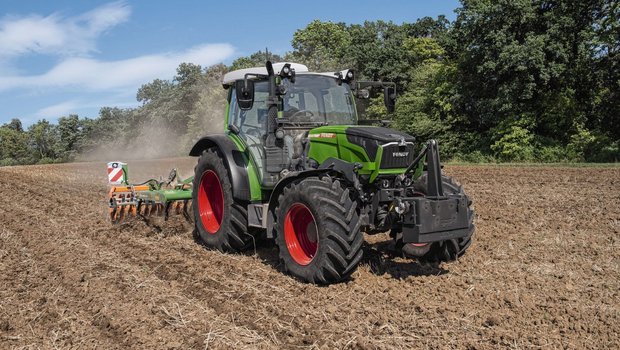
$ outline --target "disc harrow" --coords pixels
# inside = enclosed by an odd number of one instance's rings
[[[150,179],[137,185],[128,183],[127,164],[122,162],[109,162],[108,167],[108,176],[111,187],[108,195],[109,205],[109,218],[113,224],[120,223],[130,217],[139,217],[143,218],[154,217],[163,217],[166,221],[170,215],[183,215],[188,222],[192,222],[192,185],[193,177],[183,180],[178,179],[177,169],[173,169],[166,180]]]

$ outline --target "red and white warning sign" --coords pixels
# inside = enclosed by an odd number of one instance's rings
[[[119,162],[109,162],[107,165],[108,177],[109,183],[113,185],[121,185],[124,178],[124,167],[127,163]]]

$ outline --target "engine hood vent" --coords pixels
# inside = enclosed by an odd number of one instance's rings
[[[350,127],[346,129],[346,134],[356,137],[360,137],[374,140],[379,141],[380,144],[403,141],[408,142],[415,142],[415,137],[400,131],[392,129],[381,127]]]
[[[403,147],[400,145],[404,142],[408,143],[405,150],[400,150],[402,151],[411,152],[413,155],[413,145],[410,143],[415,142],[415,137],[399,131],[387,128],[379,127],[350,127],[345,130],[348,141],[364,148],[368,156],[371,161],[375,160],[378,148],[386,144],[395,143],[396,148]]]

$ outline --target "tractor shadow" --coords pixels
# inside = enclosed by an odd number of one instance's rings
[[[364,255],[360,264],[368,266],[371,273],[379,276],[387,274],[396,279],[406,279],[407,277],[438,276],[449,273],[449,270],[442,267],[437,263],[419,262],[419,261],[403,257],[400,252],[396,251],[391,241],[383,241],[385,242],[367,243],[363,246]]]
[[[262,237],[256,237],[253,243],[243,254],[247,256],[255,256],[259,258],[262,262],[270,266],[274,269],[281,272],[283,271],[282,265],[279,258],[279,254],[278,249],[273,240]]]
[[[443,268],[437,263],[422,263],[415,260],[403,258],[399,253],[395,251],[391,242],[385,242],[371,243],[365,242],[363,248],[364,254],[360,264],[362,266],[367,265],[371,273],[379,276],[387,274],[396,279],[405,279],[410,276],[414,277],[423,276],[439,276],[450,272]],[[245,253],[245,255],[258,257],[264,263],[276,270],[282,272],[283,268],[279,258],[278,250],[272,240],[258,238],[255,243],[255,246],[248,249]]]

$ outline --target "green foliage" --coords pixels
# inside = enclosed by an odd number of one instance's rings
[[[11,166],[19,164],[19,162],[13,158],[3,158],[5,159],[0,159],[0,167],[5,166]]]
[[[221,85],[221,81],[228,68],[224,65],[216,65],[206,69],[204,78],[196,88],[200,92],[199,97],[190,113],[186,131],[180,140],[179,144],[182,150],[186,153],[198,139],[208,133],[217,133],[224,129],[224,120],[226,104],[226,90],[222,89]]]
[[[173,85],[171,82],[159,79],[156,79],[150,83],[145,84],[141,86],[138,91],[136,97],[138,101],[144,104],[157,99],[171,92]]]
[[[23,128],[22,124],[20,120],[16,118],[13,118],[10,122],[4,125],[3,127],[16,131],[21,132],[23,132]]]
[[[570,137],[570,141],[567,146],[567,151],[574,161],[618,161],[620,158],[619,143],[616,139],[615,143],[606,135],[600,133],[596,133],[589,130],[581,125],[576,126],[576,132]]]
[[[52,164],[57,162],[57,160],[53,158],[47,157],[43,158],[40,158],[42,159],[38,160],[37,164]]]
[[[77,115],[72,115],[59,118],[56,128],[59,138],[54,151],[57,156],[60,160],[67,161],[73,159],[75,153],[79,151],[77,145],[81,140],[83,133],[83,124]]]
[[[248,68],[257,67],[263,67],[268,59],[272,62],[280,62],[284,60],[282,57],[276,54],[265,52],[267,51],[260,51],[260,50],[248,56],[240,57],[233,61],[231,66],[229,70],[234,70]]]
[[[613,47],[618,47],[618,40],[609,39],[609,30],[617,25],[617,6],[610,5],[609,1],[557,2],[518,0],[503,0],[492,2],[481,0],[463,1],[446,48],[449,58],[457,63],[454,100],[456,112],[468,119],[467,129],[488,135],[493,141],[492,150],[503,159],[523,159],[531,156],[532,137],[551,140],[568,147],[569,157],[584,160],[593,159],[588,150],[595,141],[585,132],[574,129],[574,125],[585,125],[591,132],[609,137],[609,144],[618,140],[618,83],[618,71]],[[513,124],[509,130],[505,127],[514,115],[528,115],[534,119],[527,129]],[[544,152],[534,152],[533,157],[556,158],[553,146]]]
[[[442,59],[445,54],[445,50],[441,45],[436,38],[426,37],[410,37],[404,40],[403,46],[414,65],[425,63],[432,63]]]
[[[493,130],[493,134],[497,136],[497,140],[490,147],[496,157],[503,161],[517,162],[532,161],[534,154],[534,136],[528,128],[528,121],[518,120],[516,121],[509,121],[501,124]]]
[[[351,36],[344,23],[322,22],[318,20],[314,20],[303,29],[298,30],[293,34],[292,45],[294,49],[293,57],[305,62],[311,70],[320,71],[325,71],[341,69],[341,64],[344,60],[347,47],[351,44]]]
[[[472,152],[466,153],[457,153],[452,156],[449,160],[454,162],[477,163],[494,163],[498,160],[491,155],[482,153],[482,152],[477,150]]]
[[[58,140],[58,136],[56,127],[44,119],[32,125],[28,129],[29,142],[35,153],[35,159],[39,160],[45,158],[55,158],[55,151]]]
[[[384,119],[387,114],[387,108],[385,107],[383,95],[374,97],[368,100],[367,104],[364,108],[360,108],[360,117],[363,119]]]
[[[357,70],[364,79],[373,80],[383,80],[396,82],[400,90],[408,81],[408,71],[410,67],[402,44],[407,37],[407,28],[395,24],[391,22],[378,21],[374,22],[366,22],[362,25],[352,25],[347,29],[351,38],[350,44],[346,49],[347,62],[341,62],[346,64]]]
[[[0,157],[3,165],[11,165],[28,162],[31,157],[31,150],[29,146],[27,134],[21,129],[21,123],[19,123],[20,128],[15,128],[14,120],[10,123],[0,127]]]
[[[558,145],[553,146],[541,146],[535,149],[534,156],[535,160],[541,162],[550,163],[571,162],[575,161],[571,155],[567,154],[565,147]]]

